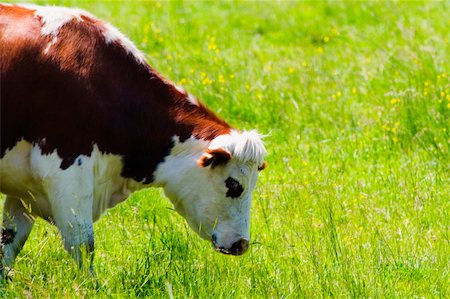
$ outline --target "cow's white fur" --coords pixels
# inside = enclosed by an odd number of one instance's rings
[[[195,97],[188,93],[188,98],[187,98],[190,103],[194,105],[199,106],[199,103]]]
[[[262,137],[256,130],[242,132],[238,132],[233,130],[230,134],[224,135],[219,136],[213,140],[209,146],[209,149],[213,150],[219,148],[227,150],[233,157],[241,162],[254,161],[260,166],[264,161],[266,154],[267,153],[262,141]]]
[[[114,206],[127,198],[140,184],[128,180],[120,176],[122,168],[121,158],[116,155],[101,153],[96,144],[90,156],[80,155],[70,167],[64,170],[60,169],[61,159],[55,151],[50,154],[43,154],[39,146],[31,144],[25,140],[21,140],[0,159],[0,168],[1,188],[3,192],[33,203],[32,213],[43,218],[53,217],[54,203],[47,197],[53,192],[61,195],[68,192],[61,190],[49,191],[50,186],[67,190],[69,186],[73,186],[73,192],[67,195],[71,198],[75,196],[79,197],[83,194],[90,193],[88,200],[92,200],[92,220],[97,220],[105,210]],[[69,200],[64,198],[62,202]]]

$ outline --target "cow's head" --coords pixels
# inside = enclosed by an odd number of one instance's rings
[[[243,254],[248,248],[250,237],[249,229],[250,219],[250,208],[252,197],[252,192],[256,185],[258,172],[264,168],[264,159],[266,152],[260,136],[254,131],[240,133],[234,132],[228,135],[221,135],[217,137],[208,144],[199,146],[199,141],[192,138],[182,143],[176,144],[171,153],[157,170],[156,177],[164,178],[163,184],[166,195],[170,198],[176,209],[187,221],[192,228],[203,238],[211,241],[216,249],[223,253],[237,255]]]

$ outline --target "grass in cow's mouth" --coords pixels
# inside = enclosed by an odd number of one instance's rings
[[[80,271],[64,250],[57,230],[39,219],[24,249],[17,259],[12,280],[0,290],[0,296],[7,298],[120,297],[168,297],[229,298],[400,297],[450,298],[450,88],[448,18],[450,7],[447,2],[349,2],[218,2],[130,2],[98,2],[62,0],[50,2],[81,7],[120,28],[144,52],[150,64],[169,79],[180,84],[238,128],[256,128],[271,135],[265,139],[270,167],[262,172],[253,199],[251,226],[251,246],[246,254],[236,258],[219,254],[190,230],[184,220],[174,212],[159,190],[139,192],[103,217],[95,226],[96,240],[96,279]]]

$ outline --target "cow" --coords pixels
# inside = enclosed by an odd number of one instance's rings
[[[225,254],[240,255],[247,251],[250,239],[249,222],[252,193],[256,184],[259,170],[264,168],[266,151],[260,134],[255,130],[239,131],[217,116],[193,96],[164,78],[147,63],[144,56],[131,41],[113,26],[80,9],[42,6],[2,4],[0,8],[1,116],[0,189],[5,195],[2,228],[2,271],[10,268],[29,235],[36,217],[40,217],[55,225],[61,234],[64,246],[81,268],[93,264],[94,240],[93,223],[107,210],[126,200],[131,193],[142,188],[161,187],[174,206],[175,210],[185,218],[191,228],[202,238],[210,241],[216,250]],[[88,263],[82,261],[86,253],[91,257]]]

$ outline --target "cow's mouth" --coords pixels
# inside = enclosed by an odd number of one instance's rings
[[[244,239],[242,239],[234,243],[231,248],[227,249],[223,247],[219,246],[216,240],[216,236],[214,234],[211,241],[213,246],[215,250],[223,254],[236,256],[241,255],[247,251],[248,247],[248,241]]]
[[[212,243],[212,244],[214,248],[214,250],[223,254],[230,255],[237,255],[235,254],[234,254],[230,251],[224,248],[219,246],[215,240],[215,239],[213,236]]]

